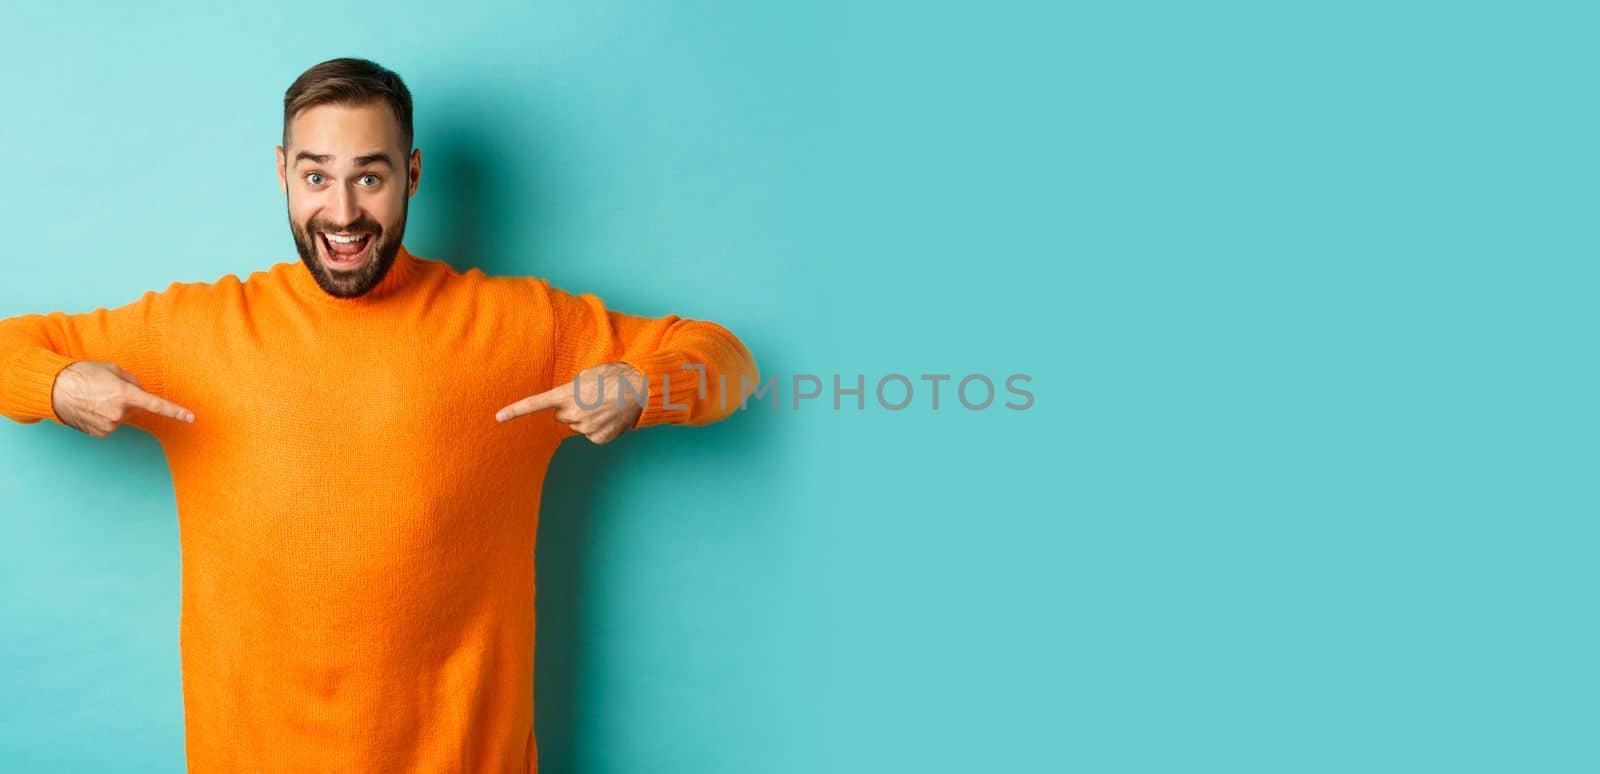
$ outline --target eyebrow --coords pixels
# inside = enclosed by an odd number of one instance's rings
[[[379,162],[386,165],[393,170],[395,165],[392,160],[386,153],[378,152],[355,157],[354,164],[359,167]],[[334,157],[330,154],[316,154],[302,150],[297,153],[294,162],[296,166],[303,160],[308,160],[320,164],[328,164]]]

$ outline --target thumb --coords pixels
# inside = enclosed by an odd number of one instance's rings
[[[524,415],[564,405],[572,391],[571,382],[551,388],[543,392],[527,397],[506,406],[496,413],[496,421],[504,422]]]

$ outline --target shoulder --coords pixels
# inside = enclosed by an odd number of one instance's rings
[[[547,306],[551,288],[549,279],[536,276],[502,275],[489,274],[476,266],[460,271],[452,270],[452,280],[462,289],[468,291],[480,303],[506,303],[522,309]]]
[[[543,277],[507,274],[494,274],[476,266],[457,267],[445,261],[413,256],[420,267],[415,281],[420,285],[419,294],[432,306],[460,310],[473,316],[509,320],[549,320],[552,292],[549,281]]]
[[[164,289],[148,291],[146,295],[158,303],[174,307],[205,307],[225,300],[231,296],[240,296],[245,282],[236,274],[229,273],[212,280],[178,280],[170,282]]]

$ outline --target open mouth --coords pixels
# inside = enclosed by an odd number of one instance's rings
[[[330,267],[338,269],[350,269],[360,266],[365,260],[373,241],[372,234],[337,234],[326,232],[318,232],[317,238],[321,245],[325,261]]]

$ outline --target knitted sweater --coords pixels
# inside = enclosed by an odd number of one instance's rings
[[[757,368],[745,345],[719,324],[670,316],[650,318],[610,311],[592,294],[571,294],[535,277],[493,277],[412,255],[403,248],[379,286],[355,299],[328,296],[299,261],[279,263],[241,280],[231,274],[211,283],[176,283],[121,307],[76,314],[30,314],[0,320],[0,414],[22,423],[55,420],[51,392],[56,373],[75,360],[111,361],[132,373],[144,389],[194,411],[192,425],[138,410],[126,423],[154,434],[168,458],[177,504],[182,557],[180,641],[189,772],[536,772],[537,750],[534,734],[535,542],[542,482],[557,444],[576,433],[545,411],[500,424],[493,414],[511,402],[568,382],[584,368],[615,359],[634,365],[648,376],[648,404],[635,426],[710,423],[738,410],[742,382],[759,383]]]

